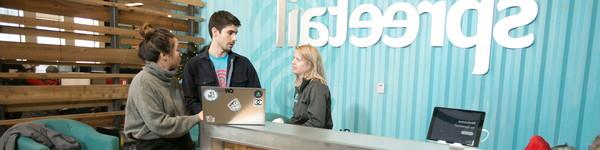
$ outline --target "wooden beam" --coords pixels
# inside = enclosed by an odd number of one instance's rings
[[[114,117],[117,116],[124,116],[126,112],[122,111],[112,111],[108,112],[104,112],[90,113],[80,114],[64,115],[60,115],[43,117],[23,118],[19,119],[1,120],[0,121],[0,125],[12,125],[24,122],[28,122],[36,120],[47,119],[65,118],[70,119],[76,120],[90,118]]]
[[[119,74],[97,73],[30,73],[22,72],[12,73],[0,72],[0,78],[26,79],[51,79],[72,78],[77,78],[96,79],[117,78],[131,79],[137,74]]]
[[[39,44],[4,42],[0,42],[0,59],[7,60],[24,59],[38,61],[89,61],[119,64],[133,64],[142,65],[145,63],[137,55],[137,50],[133,49],[123,49],[101,48],[87,48],[83,47],[51,45]]]
[[[204,7],[205,5],[205,3],[199,0],[170,0],[168,1],[174,2],[178,2],[187,4],[195,6]]]
[[[155,15],[158,16],[165,16],[169,18],[174,18],[186,20],[202,20],[200,19],[195,18],[197,17],[170,13],[158,10],[152,10],[144,8],[134,7],[129,7],[122,3],[106,2],[107,1],[97,0],[67,0],[67,1],[84,4],[88,5],[99,6],[104,6],[115,7],[119,9],[120,10],[131,12],[136,12]]]
[[[58,15],[88,18],[103,21],[110,21],[110,7],[101,7],[72,2],[61,0],[2,0],[0,3],[0,7],[16,9],[34,12],[39,12]],[[141,25],[147,22],[152,24],[156,27],[163,27],[179,31],[188,31],[188,21],[173,18],[169,18],[166,16],[159,16],[131,11],[119,11],[118,19],[119,23],[134,25]]]
[[[189,25],[188,21],[173,18],[169,18],[166,16],[158,16],[149,14],[145,14],[137,12],[136,13],[125,11],[119,11],[119,23],[133,25],[137,25],[141,26],[145,23],[149,23],[153,25],[155,27],[163,27],[174,30],[179,31],[185,32],[189,31],[188,26]],[[194,26],[197,27],[199,23],[196,21],[192,21],[194,22]],[[196,30],[195,33],[199,33]],[[186,24],[181,24],[184,23]]]
[[[116,28],[107,27],[101,26],[85,25],[72,23],[68,23],[57,21],[41,20],[33,18],[21,17],[12,16],[4,15],[0,15],[0,21],[3,22],[22,24],[30,26],[42,26],[59,28],[67,30],[82,30],[98,32],[116,35],[128,36],[142,38],[135,31],[131,30]]]
[[[71,32],[59,31],[53,31],[36,29],[32,28],[22,27],[16,27],[4,26],[0,25],[0,33],[4,33],[17,34],[29,36],[42,36],[53,37],[64,38],[68,40],[73,40],[77,39],[84,40],[88,40],[109,43],[111,42],[111,37],[104,35],[95,35],[75,33]],[[136,46],[143,40],[139,39],[122,37],[124,38],[119,38],[120,42],[118,43],[121,45],[131,45]],[[181,44],[179,48],[187,48],[187,45]]]
[[[106,116],[89,118],[73,119],[82,122],[93,127],[114,127],[115,125],[115,119],[119,118],[119,123],[121,123],[117,126],[122,128],[124,125],[124,117],[123,115],[120,115],[116,116]]]
[[[127,45],[138,46],[141,41],[142,41],[141,39],[127,38],[122,38],[118,39],[120,40],[119,44],[123,45]]]
[[[138,39],[142,39],[141,35],[137,31],[118,28],[107,27],[101,26],[85,25],[72,23],[68,23],[56,21],[41,20],[37,19],[24,17],[20,17],[5,15],[0,15],[0,22],[6,22],[13,23],[22,24],[30,26],[43,26],[59,28],[67,30],[83,30],[88,31],[99,32],[108,34],[125,36],[134,37]],[[182,41],[190,41],[196,43],[202,43],[205,41],[201,38],[196,38],[189,36],[177,36],[178,39]]]
[[[167,9],[175,10],[185,12],[188,10],[187,6],[183,6],[171,3],[172,2],[167,2],[159,0],[119,0],[119,2],[133,3],[134,2],[140,2],[144,4],[145,5],[141,6],[142,8],[157,9],[157,8],[160,9],[160,8]]]
[[[87,40],[103,42],[108,43],[110,42],[110,36],[100,35],[81,34],[77,33],[67,32],[56,31],[42,30],[30,28],[13,27],[5,26],[1,26],[0,24],[0,32],[3,33],[17,34],[29,36],[39,36],[56,37],[68,39],[76,39]]]
[[[13,60],[4,60],[0,59],[0,63],[9,64],[21,64],[25,63],[32,64],[37,64],[56,65],[63,65],[78,66],[97,67],[111,67],[112,65],[104,63],[98,64],[81,63],[77,63],[73,61],[58,61],[36,60],[27,60],[26,62]],[[140,69],[143,67],[143,64],[123,64],[119,67],[123,68]]]
[[[62,102],[77,102],[86,101],[109,100],[127,99],[128,85],[84,85],[80,86],[0,86],[0,104],[4,105],[27,104],[51,103]]]
[[[0,25],[0,33],[18,34],[22,35],[31,36],[41,36],[54,37],[63,38],[67,40],[77,40],[75,39],[84,40],[97,41],[99,42],[110,43],[112,39],[108,36],[104,35],[98,35],[82,34],[70,32],[62,31],[53,31],[36,29],[24,27],[16,27],[4,26]],[[130,45],[136,48],[142,40],[141,39],[124,37],[119,39],[119,45]],[[187,44],[182,44],[180,43],[178,49],[187,49]],[[70,46],[75,46],[74,44]]]
[[[72,102],[68,102],[52,103],[30,104],[11,105],[5,106],[5,111],[8,112],[23,112],[36,111],[57,110],[67,108],[76,108],[97,107],[107,107],[113,105],[112,100],[105,100],[103,101],[94,101]],[[121,100],[124,101],[126,100]]]

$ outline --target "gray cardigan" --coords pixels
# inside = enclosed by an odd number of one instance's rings
[[[171,78],[175,76],[175,71],[168,71],[161,69],[155,62],[147,62],[142,71],[135,76],[129,88],[126,108],[124,133],[134,139],[149,140],[163,138],[176,138],[186,135],[193,126],[200,122],[198,115],[185,116],[185,107],[183,103],[183,98],[181,88],[179,83]]]

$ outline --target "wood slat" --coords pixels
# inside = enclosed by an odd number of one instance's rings
[[[205,3],[199,0],[170,0],[168,1],[174,2],[178,2],[187,4],[195,6],[204,7],[205,5]]]
[[[32,18],[3,15],[0,15],[0,22],[7,22],[12,23],[23,24],[29,26],[42,26],[59,28],[67,30],[81,30],[97,32],[115,35],[134,37],[138,39],[143,39],[137,31],[118,28],[99,26],[86,25],[71,23],[61,22],[57,21],[41,20]],[[205,41],[201,38],[196,38],[189,36],[176,36],[181,41],[190,41],[196,43],[202,43]]]
[[[17,34],[29,36],[39,36],[56,37],[68,39],[76,39],[87,40],[103,42],[108,43],[111,41],[111,37],[103,35],[98,35],[82,34],[70,32],[52,31],[46,30],[42,30],[31,28],[27,28],[4,26],[0,26],[0,32],[4,33]]]
[[[47,119],[65,118],[70,119],[76,120],[85,119],[96,119],[106,117],[124,116],[126,112],[122,111],[113,111],[109,112],[105,112],[89,113],[81,114],[61,115],[43,117],[39,117],[25,118],[18,119],[0,120],[0,125],[12,125],[24,122],[28,122],[36,120]]]
[[[77,39],[82,40],[88,40],[109,43],[111,42],[111,37],[104,35],[96,35],[82,34],[70,32],[60,31],[55,31],[43,30],[25,27],[16,27],[4,26],[0,25],[0,33],[18,34],[22,35],[31,36],[41,36],[54,37],[63,38],[67,40],[73,40]],[[129,38],[124,37],[119,39],[119,45],[129,45],[136,46],[142,41],[141,39]],[[187,49],[187,44],[180,44],[179,47],[181,49]]]
[[[72,78],[83,78],[96,79],[117,78],[131,79],[137,74],[117,74],[95,73],[32,73],[19,72],[15,73],[0,73],[0,78],[26,79],[51,79]]]
[[[0,3],[0,7],[3,7],[34,12],[39,12],[58,15],[88,18],[108,22],[110,19],[110,7],[101,7],[72,2],[61,0],[2,0]],[[188,21],[173,18],[169,18],[166,16],[158,16],[139,12],[119,11],[118,22],[120,23],[134,25],[141,25],[147,22],[152,24],[156,27],[163,27],[179,31],[188,31]],[[197,26],[197,22],[195,22],[195,26]]]
[[[21,24],[29,26],[42,26],[59,28],[67,30],[83,30],[97,32],[105,33],[114,35],[118,35],[136,37],[141,39],[142,37],[137,33],[133,30],[131,30],[116,28],[100,26],[86,25],[71,23],[57,21],[41,20],[33,18],[24,17],[20,17],[4,15],[0,15],[0,21],[3,22],[14,23]]]
[[[81,86],[76,86],[0,86],[0,105],[32,104],[62,102],[94,101],[103,100],[108,100],[127,99],[128,85],[83,85]]]
[[[119,40],[119,44],[122,45],[131,45],[133,49],[137,49],[137,47],[142,40],[138,39],[126,38],[120,38]],[[189,46],[185,43],[179,43],[178,49],[187,49],[188,47]],[[111,43],[109,42],[111,41],[107,42],[105,43]]]
[[[0,59],[9,60],[22,59],[42,61],[90,61],[119,64],[132,64],[143,65],[144,63],[137,55],[137,50],[131,49],[94,48],[90,48],[70,46],[66,46],[38,44],[24,43],[4,42],[0,42]]]
[[[185,12],[189,11],[188,10],[187,6],[183,6],[175,4],[168,2],[157,0],[120,0],[117,2],[123,2],[127,3],[140,2],[144,4],[142,7],[143,8],[156,9],[167,9],[180,11]]]
[[[233,143],[233,142],[224,141],[222,142],[223,144],[224,150],[266,150],[264,149],[258,148],[242,144]]]
[[[57,110],[67,108],[78,108],[97,107],[101,107],[105,106],[107,107],[112,105],[112,100],[110,101],[104,100],[106,101],[95,101],[73,102],[69,102],[51,103],[33,104],[29,104],[9,105],[5,106],[5,111],[8,112],[23,112],[36,111]],[[121,100],[124,101],[126,100]]]
[[[33,64],[37,64],[56,65],[61,65],[78,66],[97,67],[110,67],[113,65],[104,63],[98,64],[78,63],[77,63],[73,61],[53,61],[35,60],[27,60],[26,63]],[[142,66],[143,68],[143,64],[122,64],[121,63],[120,68],[122,68],[141,69]],[[25,62],[13,60],[4,60],[0,59],[0,63],[9,64],[22,64]]]
[[[15,59],[27,59],[28,63],[47,64],[60,64],[82,66],[105,66],[108,64],[121,64],[131,68],[138,68],[144,65],[144,63],[137,55],[138,49],[125,49],[103,48],[96,48],[80,47],[65,45],[53,45],[29,43],[0,42],[0,48],[4,49],[0,53],[0,61],[8,63],[15,63],[19,64],[24,62],[16,62]],[[101,62],[101,64],[85,64],[77,63],[74,61],[86,61]],[[180,44],[179,48],[184,50],[188,46],[184,44]],[[138,46],[134,45],[132,46],[136,47]]]
[[[115,116],[104,116],[91,118],[87,118],[73,119],[82,122],[93,127],[114,127],[115,125],[115,118],[119,117],[120,118],[120,122],[121,124],[117,126],[122,128],[124,125],[124,116],[122,115],[117,115]]]
[[[202,20],[200,19],[195,18],[197,17],[170,13],[162,11],[143,8],[137,7],[129,7],[127,6],[123,3],[118,3],[110,2],[99,0],[67,0],[67,1],[89,5],[98,6],[104,6],[115,7],[119,9],[120,10],[131,12],[136,12],[148,14],[152,14],[158,16],[166,16],[169,18],[174,18],[186,20]]]

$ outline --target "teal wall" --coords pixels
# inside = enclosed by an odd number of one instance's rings
[[[512,31],[513,36],[521,36],[532,32],[535,36],[535,42],[531,47],[523,49],[506,49],[492,41],[490,69],[486,76],[471,75],[474,59],[474,48],[465,49],[454,47],[446,37],[444,47],[431,47],[429,41],[431,16],[426,14],[420,16],[421,26],[417,39],[407,48],[391,48],[380,42],[369,48],[358,48],[347,42],[339,48],[328,46],[320,47],[333,100],[333,110],[334,130],[346,128],[356,132],[402,139],[425,140],[433,107],[442,106],[487,111],[484,127],[491,132],[490,138],[480,146],[484,149],[508,150],[513,149],[523,149],[532,135],[541,135],[552,145],[568,143],[580,149],[586,149],[596,135],[600,135],[600,55],[599,0],[538,0],[539,11],[536,20],[529,25]],[[288,47],[280,48],[275,47],[276,0],[215,0],[207,1],[207,6],[201,9],[201,16],[207,20],[215,10],[227,10],[238,16],[242,23],[235,51],[248,57],[256,67],[263,85],[268,91],[267,111],[291,115],[294,76],[290,71],[293,49]],[[300,0],[288,3],[288,9],[299,8],[303,11],[307,8],[337,6],[335,1]],[[349,12],[360,4],[368,3],[376,5],[383,10],[396,1],[388,0],[351,0],[349,6]],[[476,13],[468,13],[463,20],[463,30],[471,36],[475,31]],[[518,8],[500,12],[495,11],[495,21],[509,15],[518,13]],[[316,18],[328,25],[330,30],[335,29],[329,21],[336,19],[328,15]],[[375,85],[379,82],[385,83],[385,94],[375,94]],[[209,40],[205,21],[201,25],[201,36]],[[348,34],[366,35],[367,31],[350,29]],[[387,29],[384,33],[397,34],[399,31]],[[410,4],[417,5],[420,0],[407,0]],[[448,1],[449,7],[455,1]]]

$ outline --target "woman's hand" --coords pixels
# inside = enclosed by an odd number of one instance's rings
[[[201,122],[203,119],[203,111],[202,111],[197,114]]]
[[[281,118],[277,118],[273,120],[272,121],[272,122],[277,123],[283,124],[284,122],[285,121]]]

